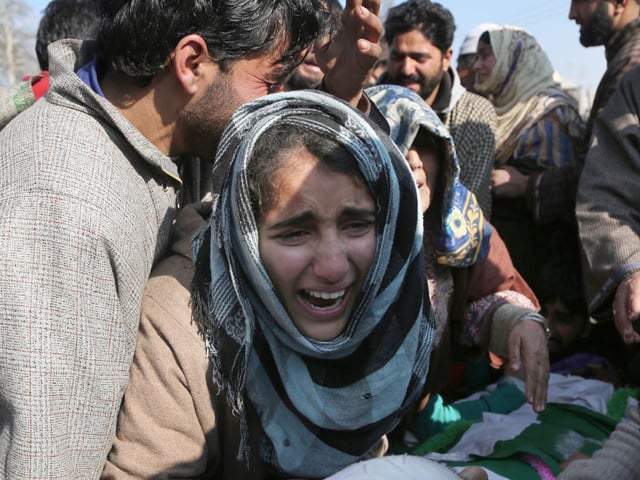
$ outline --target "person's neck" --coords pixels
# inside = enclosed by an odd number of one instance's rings
[[[100,84],[105,96],[136,129],[163,153],[167,155],[171,155],[171,147],[176,121],[176,115],[171,103],[172,94],[166,91],[163,80],[156,77],[147,85],[142,86],[137,80],[108,70],[100,79]]]
[[[443,76],[440,82],[429,97],[430,98],[424,100],[434,111],[440,118],[442,120],[444,120],[444,114],[449,108],[452,96],[452,92],[453,82],[449,73],[449,71],[445,71]]]
[[[614,34],[623,30],[632,22],[635,20],[637,20],[640,15],[640,6],[635,5],[633,6],[627,6],[623,12],[614,18]],[[632,1],[635,3],[635,0]]]
[[[440,87],[441,83],[434,88],[434,89],[430,95],[425,99],[424,99],[426,103],[430,106],[433,106],[434,101],[435,101],[438,96],[438,94],[440,91]]]

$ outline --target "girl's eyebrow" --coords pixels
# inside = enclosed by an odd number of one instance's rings
[[[273,230],[285,228],[289,228],[293,226],[297,226],[309,221],[314,217],[311,211],[304,211],[297,215],[295,215],[284,220],[267,226],[267,230]],[[345,207],[339,215],[358,218],[368,218],[375,217],[375,210],[373,209],[352,207]]]
[[[304,211],[299,214],[288,218],[280,222],[275,223],[267,227],[268,230],[286,228],[299,225],[304,223],[310,220],[314,215],[309,211]]]
[[[347,216],[360,218],[375,217],[375,210],[366,208],[349,207],[345,207],[345,209],[341,213],[341,215],[345,215]]]

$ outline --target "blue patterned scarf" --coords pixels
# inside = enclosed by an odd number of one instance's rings
[[[405,160],[392,142],[363,116],[346,103],[317,91],[299,91],[270,95],[244,105],[233,116],[222,137],[216,157],[216,170],[228,172],[214,203],[211,221],[194,242],[196,273],[194,288],[194,318],[202,330],[213,366],[214,379],[243,424],[240,457],[246,458],[248,446],[245,401],[252,402],[264,432],[260,447],[261,458],[278,474],[308,478],[323,478],[356,461],[394,427],[420,396],[427,372],[434,328],[424,275],[422,247],[422,224],[415,184]],[[332,341],[317,341],[301,335],[281,303],[259,256],[257,227],[250,203],[246,171],[256,142],[269,128],[286,122],[303,126],[337,142],[355,158],[369,190],[377,203],[376,234],[376,254],[351,317],[343,333]]]
[[[464,267],[472,265],[485,258],[488,252],[491,227],[485,220],[475,195],[459,182],[460,169],[453,141],[448,131],[430,107],[414,92],[404,87],[392,85],[377,85],[366,90],[366,92],[379,109],[389,124],[391,137],[405,156],[409,151],[420,129],[442,140],[445,147],[444,158],[445,165],[441,167],[440,198],[434,199],[433,206],[428,209],[426,216],[435,220],[427,225],[426,236],[434,245],[438,263],[454,267]]]

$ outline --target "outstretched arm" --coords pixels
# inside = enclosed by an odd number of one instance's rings
[[[589,151],[579,185],[576,210],[583,252],[583,276],[590,314],[598,319],[609,320],[611,312],[611,300],[614,299],[615,319],[616,326],[627,343],[640,341],[640,336],[633,332],[632,322],[637,320],[640,309],[640,281],[636,272],[640,271],[640,243],[638,235],[640,228],[638,213],[640,209],[637,192],[640,163],[640,151],[638,144],[640,137],[640,125],[637,118],[640,108],[640,89],[637,84],[640,79],[640,69],[636,69],[623,79],[607,105],[597,118],[594,126],[592,146]]]

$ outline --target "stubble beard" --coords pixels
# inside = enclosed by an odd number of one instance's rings
[[[607,1],[602,1],[598,6],[588,23],[583,26],[580,35],[580,43],[585,47],[597,46],[606,44],[613,32],[613,18],[608,15],[608,6]]]
[[[313,78],[300,74],[297,69],[290,74],[285,83],[285,90],[292,91],[306,89],[314,89],[318,87],[322,81],[322,75],[318,78]]]
[[[440,84],[442,80],[444,73],[441,68],[438,74],[431,79],[424,83],[420,93],[420,95],[425,101],[431,96],[434,91]]]
[[[197,156],[213,164],[216,151],[224,130],[235,110],[242,104],[233,88],[229,79],[225,74],[221,74],[211,85],[199,101],[183,110],[183,137],[186,141],[186,147],[191,155]]]
[[[417,83],[421,86],[419,91],[415,92],[423,99],[425,100],[430,97],[433,92],[440,84],[445,73],[442,68],[443,66],[442,61],[438,73],[430,79],[427,79],[418,73],[407,76],[400,73],[390,77],[391,83],[402,86],[406,85],[405,80],[409,80],[412,83]]]

